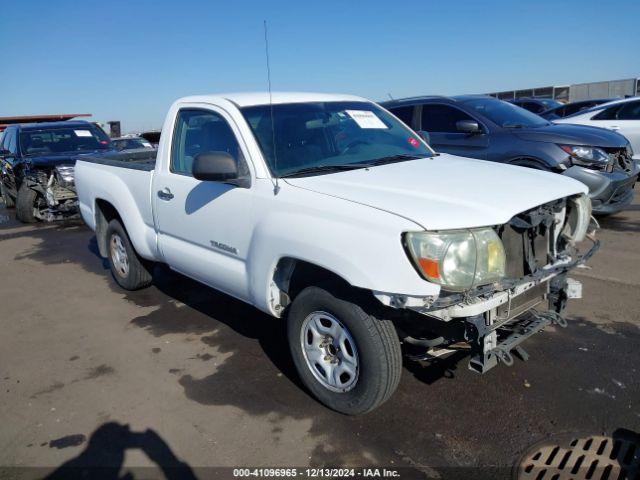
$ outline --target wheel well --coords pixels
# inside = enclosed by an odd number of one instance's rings
[[[281,293],[281,297],[277,302],[282,307],[286,307],[305,287],[322,285],[328,288],[352,288],[350,284],[343,278],[337,274],[325,268],[309,262],[289,257],[283,257],[279,261],[276,267],[273,278],[273,282]]]
[[[103,257],[107,257],[107,248],[105,235],[109,222],[114,219],[118,219],[122,223],[121,217],[114,206],[106,200],[100,199],[96,199],[95,214],[96,227],[95,229],[98,247],[100,253]]]

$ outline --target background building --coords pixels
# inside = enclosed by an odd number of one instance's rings
[[[505,100],[511,100],[517,98],[529,97],[536,98],[552,98],[564,102],[570,102],[589,99],[608,98],[632,96],[640,95],[640,78],[631,78],[629,79],[615,80],[585,83],[557,86],[551,86],[517,90],[489,93],[489,95]]]

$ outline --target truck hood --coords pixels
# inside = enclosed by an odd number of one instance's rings
[[[523,129],[514,129],[513,134],[518,138],[529,141],[555,143],[559,144],[592,146],[610,148],[624,148],[628,142],[623,136],[612,131],[596,127],[580,125],[560,124],[552,124],[547,126]]]
[[[442,154],[435,157],[322,175],[296,178],[286,178],[286,182],[292,186],[362,204],[400,216],[412,221],[427,230],[466,228],[504,224],[517,214],[534,207],[560,198],[589,191],[582,183],[559,174],[540,171],[514,166]]]

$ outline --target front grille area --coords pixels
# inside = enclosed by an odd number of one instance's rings
[[[506,257],[506,278],[517,279],[534,273],[551,262],[551,240],[554,236],[555,221],[554,214],[564,208],[565,200],[559,200],[522,213],[512,218],[509,223],[498,228],[497,232],[504,245]]]
[[[612,169],[617,169],[622,170],[626,172],[631,172],[633,169],[633,165],[634,163],[629,151],[625,148],[620,149],[605,149],[609,156]]]
[[[519,278],[536,272],[536,271],[549,263],[549,229],[544,226],[540,226],[523,230],[517,229],[510,225],[506,225],[499,234],[503,242],[507,259],[506,272],[508,278]]]

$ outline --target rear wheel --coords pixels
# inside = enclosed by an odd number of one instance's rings
[[[109,222],[106,233],[108,260],[112,274],[117,283],[123,288],[127,290],[135,290],[143,288],[149,285],[152,281],[151,270],[151,265],[145,260],[139,257],[135,251],[124,228],[118,220],[114,219]]]
[[[0,193],[2,197],[5,207],[6,208],[14,208],[15,206],[15,202],[8,192],[5,187],[1,182],[0,185]]]
[[[399,383],[402,365],[400,345],[394,326],[390,321],[378,319],[365,312],[358,304],[338,298],[328,291],[317,287],[307,287],[293,300],[288,316],[288,339],[294,363],[304,384],[318,400],[330,408],[349,415],[363,414],[377,408],[391,396]]]
[[[42,212],[46,209],[46,201],[40,194],[31,188],[28,187],[24,181],[23,183],[18,191],[16,202],[16,218],[24,223],[35,223],[41,220],[42,216]]]

